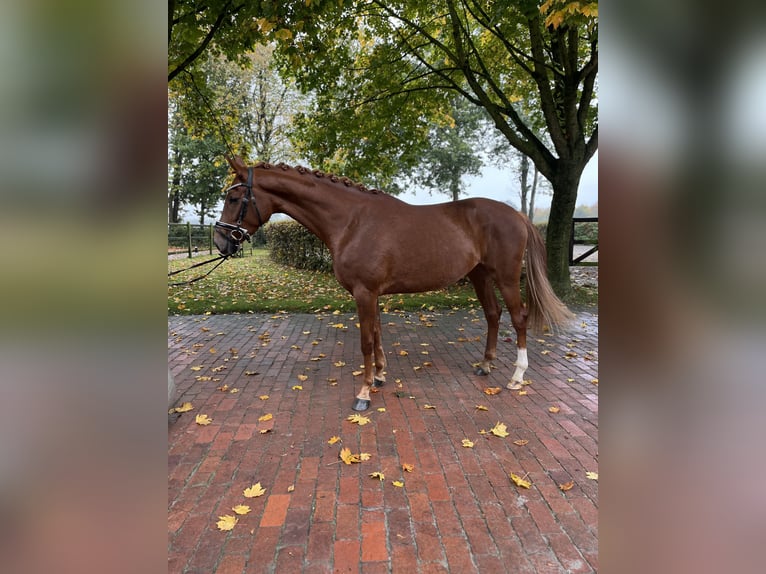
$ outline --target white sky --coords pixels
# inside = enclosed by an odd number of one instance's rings
[[[460,197],[485,197],[502,201],[507,201],[518,208],[520,204],[519,190],[520,186],[518,172],[512,169],[501,169],[494,166],[485,166],[482,175],[468,178],[468,193]],[[598,202],[598,151],[585,168],[581,178],[576,205],[591,205]],[[447,194],[431,194],[423,189],[415,191],[408,191],[396,196],[404,201],[414,204],[430,204],[444,202],[450,199]],[[550,195],[537,195],[535,201],[536,207],[543,208],[550,206]]]

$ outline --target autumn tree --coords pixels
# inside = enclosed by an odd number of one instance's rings
[[[264,8],[262,16],[276,41],[283,60],[305,90],[314,90],[318,104],[311,123],[317,134],[312,138],[308,129],[302,134],[315,151],[353,166],[358,175],[390,173],[416,160],[430,123],[444,110],[449,94],[458,94],[474,105],[483,108],[510,145],[524,154],[551,183],[553,194],[547,234],[549,277],[559,295],[569,291],[568,240],[581,173],[597,149],[596,84],[598,65],[597,3],[558,0],[505,2],[472,0],[403,1],[371,0],[366,2],[315,2],[274,4]]]
[[[178,220],[179,201],[193,205],[202,221],[217,205],[228,171],[228,164],[223,160],[226,153],[236,153],[252,161],[290,161],[296,158],[288,136],[293,117],[304,105],[304,100],[290,83],[282,79],[272,66],[272,47],[258,45],[237,64],[209,54],[198,60],[192,68],[177,78],[169,91],[169,221]]]
[[[263,37],[277,43],[281,60],[303,89],[314,94],[316,106],[300,125],[305,150],[352,177],[369,179],[374,186],[387,188],[401,170],[415,165],[427,145],[430,127],[455,93],[485,111],[511,146],[525,154],[551,183],[553,194],[547,237],[549,278],[559,295],[569,291],[568,239],[581,173],[597,149],[596,83],[598,64],[597,2],[560,0],[491,1],[487,0],[307,0],[303,2],[242,2],[219,0],[209,3],[178,0],[169,4],[169,79],[176,77],[207,49],[236,60],[245,52],[241,48]],[[544,131],[547,141],[536,135]]]

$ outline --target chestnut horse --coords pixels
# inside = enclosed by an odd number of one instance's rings
[[[573,316],[552,290],[546,275],[546,253],[542,237],[527,217],[505,204],[493,200],[478,198],[425,206],[410,205],[392,196],[355,184],[350,180],[299,167],[261,163],[248,167],[240,157],[227,158],[236,177],[227,189],[220,221],[215,224],[215,244],[223,256],[231,254],[275,213],[285,213],[304,225],[327,245],[332,256],[334,273],[340,284],[351,293],[356,302],[361,332],[361,348],[364,359],[364,383],[351,408],[362,412],[370,407],[370,387],[384,384],[386,360],[381,341],[381,327],[378,297],[384,294],[421,292],[443,288],[467,276],[473,284],[488,324],[485,355],[476,372],[485,376],[490,370],[490,362],[495,359],[501,308],[493,288],[497,286],[510,312],[517,339],[518,356],[509,389],[519,389],[527,366],[526,333],[528,327],[539,330],[545,325],[564,326]],[[520,279],[525,251],[527,255],[527,306],[521,304]]]

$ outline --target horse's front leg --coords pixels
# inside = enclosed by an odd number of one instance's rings
[[[374,369],[373,356],[375,348],[375,337],[377,310],[377,296],[365,289],[357,289],[354,293],[360,323],[361,341],[361,346],[364,362],[364,382],[352,406],[354,411],[364,411],[368,409],[371,403],[370,392],[374,379]]]

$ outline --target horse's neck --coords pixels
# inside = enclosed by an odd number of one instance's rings
[[[336,239],[345,228],[354,210],[354,206],[362,197],[353,190],[339,189],[318,179],[312,181],[311,176],[299,174],[275,174],[274,178],[265,177],[262,184],[263,189],[272,196],[276,211],[287,214],[315,234],[332,250]]]

